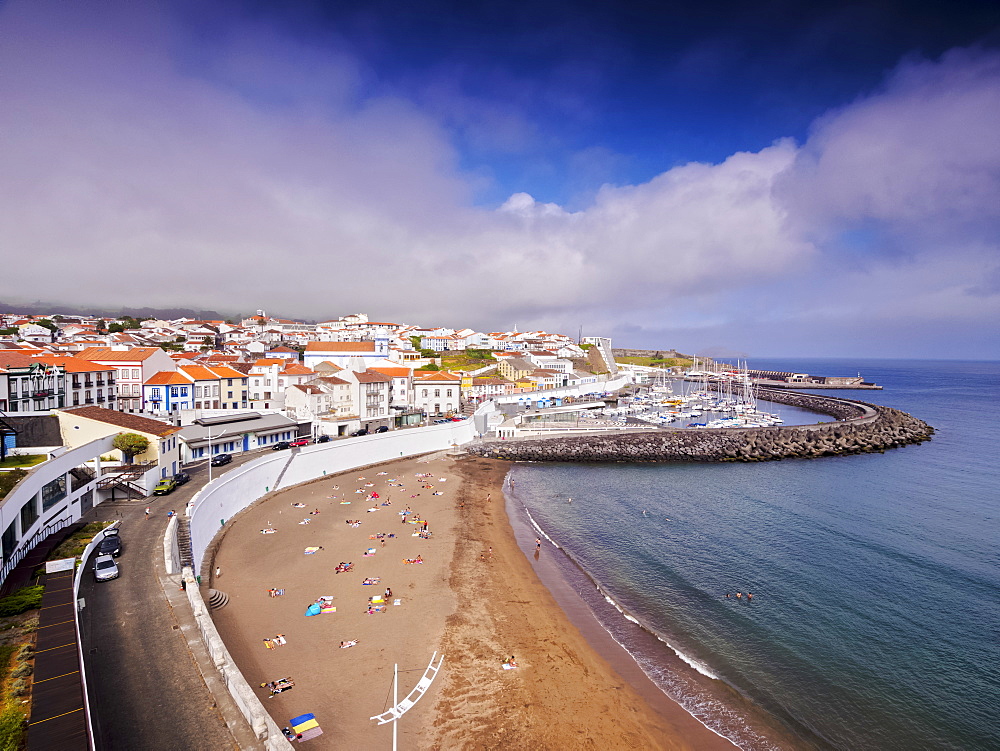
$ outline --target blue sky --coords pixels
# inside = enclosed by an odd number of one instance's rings
[[[0,244],[17,254],[46,260],[45,277],[0,278],[0,299],[254,310],[323,318],[362,309],[374,317],[425,324],[605,333],[622,345],[714,354],[998,358],[1000,197],[1000,12],[995,3],[570,3],[492,4],[458,3],[191,2],[75,4],[13,0],[0,8]]]

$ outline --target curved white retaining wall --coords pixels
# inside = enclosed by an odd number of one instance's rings
[[[446,449],[469,442],[475,438],[476,430],[473,419],[456,422],[346,439],[273,453],[226,472],[200,491],[189,504],[188,511],[194,571],[200,571],[206,549],[221,527],[232,517],[266,493],[353,468]]]
[[[496,402],[508,404],[528,400],[536,401],[547,398],[577,397],[596,392],[612,392],[630,385],[634,382],[630,375],[620,375],[612,379],[584,384],[577,386],[563,387],[496,396],[494,398]]]

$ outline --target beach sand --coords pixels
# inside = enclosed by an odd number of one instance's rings
[[[296,688],[268,699],[265,688],[255,689],[279,727],[303,712],[314,712],[325,733],[308,744],[313,749],[370,749],[391,743],[391,727],[367,719],[392,705],[393,663],[400,665],[399,699],[417,683],[435,650],[444,654],[443,669],[427,693],[399,722],[399,740],[402,747],[434,749],[468,748],[555,749],[598,748],[693,749],[734,748],[664,697],[643,696],[588,644],[536,576],[530,559],[518,548],[504,508],[502,482],[510,465],[485,459],[438,454],[344,473],[276,494],[244,511],[230,524],[213,564],[222,571],[211,585],[229,595],[229,605],[212,613],[226,645],[251,685],[291,676]],[[398,513],[407,506],[429,523],[430,540],[413,536],[417,526],[402,522]],[[307,606],[322,595],[333,595],[337,612],[305,618]],[[368,598],[389,586],[393,594],[384,612],[367,615]],[[268,650],[262,640],[280,633],[287,644]],[[341,560],[355,563],[352,573],[333,573]],[[504,671],[500,661],[514,654],[518,668]],[[396,534],[383,546],[369,535]],[[269,588],[285,588],[284,596],[269,598]],[[407,566],[402,559],[419,556],[426,562]],[[362,586],[365,577],[381,577],[378,585]],[[360,640],[355,647],[340,649],[340,641]],[[323,546],[316,554],[304,555],[306,546]],[[380,493],[377,501],[364,501],[371,490]],[[348,519],[361,520],[360,528],[345,524]],[[276,534],[259,534],[270,525]]]

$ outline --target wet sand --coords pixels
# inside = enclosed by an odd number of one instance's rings
[[[668,700],[647,702],[581,635],[536,576],[531,560],[518,548],[504,508],[502,482],[510,465],[485,459],[436,455],[328,477],[278,494],[246,510],[231,523],[214,562],[222,571],[211,585],[227,593],[231,603],[213,614],[224,641],[251,685],[291,676],[296,688],[268,699],[265,688],[257,692],[280,727],[295,715],[313,711],[325,732],[308,744],[313,749],[367,749],[391,743],[391,728],[367,719],[391,706],[393,663],[400,664],[399,699],[415,685],[436,649],[444,654],[443,669],[427,693],[399,722],[399,744],[412,748],[589,748],[698,749],[733,748]],[[415,525],[402,523],[398,512],[408,506],[430,525],[431,539],[414,538]],[[336,613],[304,617],[307,606],[321,595],[333,595]],[[393,595],[383,612],[367,615],[368,598],[389,586]],[[267,650],[262,639],[281,633],[288,643]],[[335,575],[334,569],[341,560],[354,562],[353,572]],[[515,655],[518,668],[503,671],[501,659]],[[368,537],[383,532],[396,535],[384,545]],[[268,588],[285,588],[284,596],[269,598]],[[408,565],[401,560],[419,555],[425,563]],[[365,577],[381,577],[378,585],[362,586]],[[340,649],[340,641],[360,640],[355,647]],[[305,546],[323,546],[316,554],[304,555]],[[360,528],[344,524],[347,519],[360,520]],[[259,534],[270,523],[276,534]],[[375,548],[375,556],[363,557],[367,548]],[[380,499],[364,501],[375,490]],[[431,473],[423,482],[415,474]]]

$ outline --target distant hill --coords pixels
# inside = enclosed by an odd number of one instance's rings
[[[224,314],[214,310],[199,310],[183,308],[122,307],[116,310],[100,307],[42,302],[37,301],[25,304],[0,301],[0,312],[30,315],[53,315],[60,314],[70,316],[75,315],[114,319],[120,316],[130,316],[134,318],[154,318],[168,320],[180,318],[189,318],[199,320],[239,320],[251,314]]]

